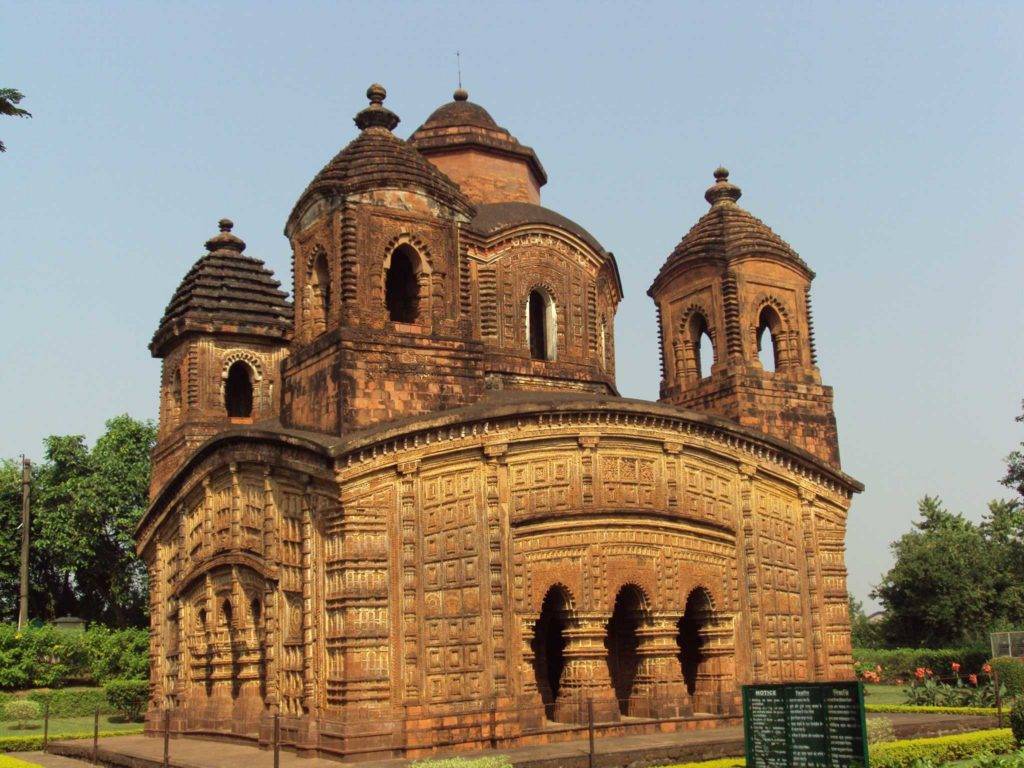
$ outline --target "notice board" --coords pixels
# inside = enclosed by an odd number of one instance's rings
[[[852,682],[761,684],[743,686],[744,733],[747,768],[868,768],[868,757],[862,683]]]

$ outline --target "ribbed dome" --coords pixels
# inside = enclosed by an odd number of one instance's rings
[[[300,197],[292,213],[293,218],[310,197],[318,193],[337,194],[366,192],[370,190],[395,187],[425,192],[439,201],[468,215],[471,211],[471,205],[456,184],[408,144],[394,135],[391,130],[400,122],[398,116],[381,105],[386,94],[383,87],[374,85],[367,90],[372,104],[355,116],[355,122],[362,131],[359,136],[346,146],[319,172]]]
[[[737,201],[742,194],[740,188],[728,182],[728,171],[722,167],[715,171],[716,183],[706,191],[705,196],[712,208],[692,227],[675,248],[659,272],[659,278],[680,262],[703,258],[730,260],[754,254],[782,259],[795,263],[811,277],[813,272],[794,250],[766,224],[738,205]]]
[[[424,155],[431,156],[464,149],[480,149],[525,162],[540,187],[547,182],[546,172],[533,149],[520,143],[506,128],[499,126],[487,110],[478,104],[469,101],[468,92],[460,88],[454,92],[452,101],[437,108],[409,138],[409,143]]]
[[[292,306],[273,274],[260,260],[243,255],[245,243],[231,232],[232,222],[223,218],[220,223],[220,233],[205,243],[209,252],[194,264],[180,284],[167,307],[150,345],[151,352],[157,356],[169,338],[189,330],[204,330],[284,338],[291,332]]]
[[[454,93],[454,100],[441,106],[433,112],[419,129],[467,126],[496,129],[501,130],[495,121],[485,108],[475,103],[468,101],[468,94],[465,90],[459,89]]]

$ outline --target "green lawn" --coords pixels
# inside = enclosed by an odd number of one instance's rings
[[[92,716],[83,717],[50,718],[49,738],[56,738],[60,736],[93,732],[94,720]],[[42,735],[43,731],[43,720],[30,721],[30,727],[25,729],[16,728],[17,723],[7,722],[0,722],[0,737],[13,736]],[[129,723],[119,722],[120,718],[116,715],[104,715],[100,714],[100,731],[106,732],[128,730],[137,730],[141,727],[141,723]]]
[[[877,684],[866,684],[864,687],[866,704],[907,704],[904,692],[904,686]]]

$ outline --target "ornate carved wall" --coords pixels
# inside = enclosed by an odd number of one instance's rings
[[[506,727],[513,738],[536,732],[546,720],[579,721],[590,698],[600,718],[737,713],[740,682],[843,678],[852,674],[841,538],[854,481],[724,422],[696,421],[670,408],[629,401],[563,396],[556,404],[523,397],[423,419],[381,439],[303,441],[238,436],[211,444],[157,499],[138,536],[153,583],[153,711],[172,704],[179,728],[257,736],[275,712],[291,717],[291,740],[303,747],[338,753],[366,746],[368,737],[354,724],[377,719],[390,747],[410,748],[409,717],[486,716],[480,703],[519,708]],[[543,607],[554,592],[565,604],[550,616]]]

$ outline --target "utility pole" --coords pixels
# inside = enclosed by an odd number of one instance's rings
[[[20,600],[18,626],[19,630],[25,627],[28,621],[29,567],[30,503],[30,494],[31,466],[29,460],[22,457],[23,465],[22,470],[22,527],[20,577]]]

